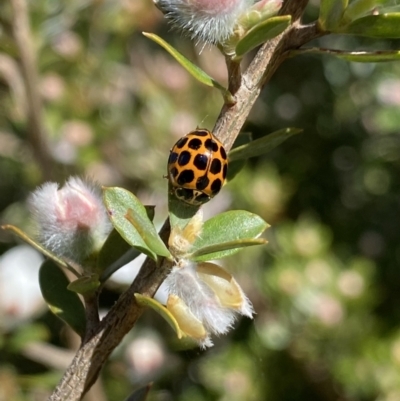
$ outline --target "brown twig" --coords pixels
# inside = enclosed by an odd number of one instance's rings
[[[281,11],[281,14],[291,14],[293,23],[290,27],[281,34],[263,45],[257,53],[242,77],[241,84],[235,94],[235,98],[236,102],[234,106],[224,106],[221,111],[213,130],[214,134],[221,140],[227,150],[229,151],[246,120],[263,87],[269,80],[278,67],[288,56],[288,50],[297,48],[303,45],[309,41],[321,35],[317,28],[317,24],[312,24],[304,26],[300,24],[299,20],[309,0],[294,0],[292,1],[286,1]]]
[[[30,28],[28,8],[25,0],[11,0],[13,15],[13,33],[19,53],[22,73],[24,78],[27,100],[28,121],[26,129],[27,133],[27,138],[33,150],[36,160],[40,167],[44,178],[47,179],[52,179],[53,165],[52,160],[48,151],[42,115],[42,102],[38,90],[38,75],[36,59],[34,51],[35,47],[32,38],[33,36]]]
[[[49,401],[74,401],[79,400],[95,381],[101,369],[109,355],[135,323],[141,314],[143,309],[135,303],[134,294],[138,292],[144,295],[152,297],[171,269],[171,264],[165,259],[158,268],[152,260],[147,259],[131,287],[123,294],[101,323],[94,335],[83,344]],[[315,25],[301,26],[298,21],[306,6],[308,0],[286,0],[282,13],[293,15],[294,24],[283,33],[263,46],[258,52],[240,81],[232,84],[236,100],[236,105],[224,106],[216,123],[214,131],[229,149],[235,140],[262,88],[289,53],[290,49],[297,48],[320,35]],[[166,221],[160,233],[163,240],[167,241],[169,234],[169,225]]]
[[[86,329],[84,341],[90,339],[94,334],[99,323],[98,299],[98,290],[94,293],[89,295],[84,296],[85,305],[86,323]]]
[[[65,373],[59,385],[49,399],[50,401],[80,400],[83,395],[91,386],[95,382],[102,367],[110,354],[121,341],[124,336],[133,326],[142,313],[142,308],[136,304],[134,297],[134,293],[140,293],[144,295],[152,297],[165,278],[172,266],[166,259],[158,267],[155,262],[147,258],[134,282],[126,292],[122,295],[118,301],[103,320],[94,335],[84,343],[76,355],[72,363]],[[161,237],[165,242],[168,239],[170,230],[169,222],[167,221],[162,228],[160,232]]]

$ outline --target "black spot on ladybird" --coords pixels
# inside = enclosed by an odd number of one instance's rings
[[[179,154],[175,152],[171,152],[168,160],[168,164],[172,164],[176,162],[178,158]]]
[[[194,172],[191,170],[183,170],[179,175],[177,179],[177,183],[182,186],[191,182],[194,180]]]
[[[200,170],[205,170],[207,167],[208,162],[208,158],[206,155],[202,154],[199,154],[195,156],[193,163],[196,168]]]
[[[198,131],[194,131],[193,134],[193,135],[200,136],[208,136],[209,134],[210,133],[206,130],[196,130]]]
[[[218,193],[220,190],[222,186],[222,183],[220,179],[216,179],[216,181],[215,179],[211,185],[211,189],[213,193]]]
[[[202,140],[198,138],[194,138],[190,140],[188,144],[188,147],[191,149],[197,150],[198,149],[202,146]]]
[[[213,152],[217,152],[218,150],[218,145],[214,140],[209,138],[205,142],[205,147],[209,150]]]
[[[186,144],[188,140],[188,138],[186,137],[182,137],[184,138],[179,139],[176,144],[175,147],[179,149],[183,148]]]
[[[223,168],[223,179],[225,180],[227,173],[227,164],[225,164]]]
[[[220,149],[221,156],[225,161],[227,158],[226,152],[223,146],[221,146]]]
[[[208,185],[209,184],[209,180],[207,176],[205,175],[206,176],[199,177],[196,182],[196,189],[200,190],[204,190]]]
[[[191,153],[187,151],[184,151],[180,153],[178,159],[178,163],[180,166],[184,166],[188,164],[191,158]]]
[[[222,166],[221,161],[218,159],[213,159],[212,163],[211,164],[210,169],[209,171],[213,174],[217,174],[221,172]]]

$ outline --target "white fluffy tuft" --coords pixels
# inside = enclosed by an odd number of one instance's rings
[[[105,208],[102,202],[100,187],[89,180],[83,180],[78,177],[70,177],[65,186],[60,189],[57,183],[47,182],[32,193],[28,202],[38,227],[39,241],[48,249],[60,257],[65,257],[74,261],[79,262],[101,246],[112,227]]]
[[[177,295],[188,307],[195,317],[199,319],[207,330],[212,333],[219,335],[228,332],[235,320],[235,312],[228,308],[222,306],[214,292],[199,278],[196,272],[196,264],[185,260],[182,267],[175,267],[167,278],[166,283],[170,293]]]
[[[214,44],[218,43],[222,43],[232,35],[237,21],[241,14],[254,3],[254,0],[156,0],[156,4],[164,13],[174,26],[189,34],[192,39],[198,39],[205,42]]]

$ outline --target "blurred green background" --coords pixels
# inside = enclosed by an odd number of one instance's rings
[[[244,209],[260,214],[272,226],[268,231],[269,246],[246,250],[225,262],[252,301],[257,313],[253,322],[243,318],[229,335],[215,340],[215,346],[205,352],[183,349],[162,319],[148,311],[110,359],[96,388],[85,399],[120,401],[137,388],[154,380],[150,401],[250,401],[263,400],[296,401],[399,401],[400,393],[400,63],[364,64],[350,63],[328,56],[300,56],[286,60],[262,93],[243,130],[255,138],[288,126],[305,129],[265,157],[250,160],[240,174],[205,208],[208,216],[229,208]],[[177,139],[197,126],[212,128],[222,104],[221,94],[196,82],[162,49],[141,35],[142,30],[159,34],[219,81],[227,82],[224,60],[216,49],[197,47],[171,30],[150,0],[37,0],[29,2],[34,47],[39,71],[39,90],[43,103],[42,119],[50,153],[50,168],[45,168],[35,155],[27,114],[27,98],[20,66],[20,52],[13,36],[12,8],[9,1],[0,3],[0,224],[13,224],[32,232],[25,201],[30,192],[47,179],[62,182],[71,174],[89,175],[103,185],[120,185],[134,192],[144,204],[156,204],[156,222],[160,225],[167,215],[167,183],[164,177],[169,149]],[[41,257],[6,232],[0,231],[0,360],[0,401],[44,400],[60,378],[78,344],[73,334],[47,310],[37,290],[37,270]],[[399,49],[400,41],[378,41],[333,35],[319,40],[311,45],[350,50]],[[132,278],[130,270],[110,282],[101,298],[101,309],[107,311]],[[304,18],[311,21],[318,17],[318,1],[311,1]]]

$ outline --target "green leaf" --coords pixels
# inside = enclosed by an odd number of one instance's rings
[[[199,206],[190,205],[176,198],[171,187],[171,185],[169,182],[168,200],[169,216],[171,227],[179,227],[183,229],[194,215],[196,214],[199,209]]]
[[[348,0],[321,0],[319,19],[318,22],[321,29],[329,31],[333,30],[338,27],[342,20],[343,16],[348,4]]]
[[[180,339],[186,335],[182,332],[176,319],[166,307],[154,299],[140,294],[136,293],[134,294],[136,301],[140,307],[149,307],[151,308],[163,317],[176,333],[179,339]]]
[[[253,157],[259,156],[269,152],[279,145],[287,139],[292,136],[303,131],[297,128],[286,128],[281,130],[277,131],[258,139],[233,149],[229,154],[229,162],[238,160],[247,159]]]
[[[238,58],[240,58],[247,53],[256,47],[277,36],[281,33],[290,25],[291,21],[291,17],[289,14],[284,16],[279,16],[270,18],[256,25],[246,33],[246,34],[238,43],[235,50],[236,56]]]
[[[25,242],[33,247],[45,256],[52,260],[59,265],[59,266],[71,271],[77,278],[81,276],[73,267],[69,265],[63,260],[59,258],[54,254],[45,248],[39,243],[32,239],[24,232],[18,228],[12,225],[2,225],[1,228],[12,232]]]
[[[353,0],[348,6],[344,13],[343,17],[343,21],[349,22],[361,17],[372,12],[374,10],[381,5],[388,3],[388,0]]]
[[[124,401],[146,401],[150,390],[152,386],[152,382],[144,387],[140,388],[127,397]]]
[[[157,255],[171,258],[171,256],[158,234],[152,222],[148,217],[144,205],[130,192],[122,188],[113,187],[111,188],[105,188],[103,195],[105,204],[111,220],[115,228],[124,239],[131,245],[155,260],[157,259]]]
[[[190,254],[191,259],[198,262],[203,261],[209,261],[209,260],[222,258],[234,253],[235,253],[241,248],[257,245],[265,245],[268,241],[264,239],[260,238],[250,239],[237,240],[211,245],[207,247],[202,248]]]
[[[391,13],[387,14],[370,15],[356,20],[345,26],[335,31],[339,33],[358,35],[368,37],[385,39],[392,38],[400,38],[400,13]]]
[[[226,88],[216,81],[200,68],[194,64],[190,61],[173,47],[157,35],[145,32],[142,32],[144,36],[152,40],[158,44],[162,47],[176,59],[180,65],[184,68],[196,79],[203,84],[220,90],[227,104],[230,104],[235,102],[232,96]]]
[[[67,285],[68,290],[84,295],[88,294],[93,293],[98,289],[100,285],[99,276],[96,274],[93,274],[81,277],[80,278],[69,283],[68,287]]]
[[[142,253],[136,249],[133,248],[122,238],[116,229],[112,230],[99,253],[97,264],[97,271],[101,273],[100,280],[102,282],[106,281],[113,273],[134,259]]]
[[[293,51],[292,53],[297,55],[302,54],[325,54],[332,55],[345,60],[353,62],[363,62],[367,63],[380,62],[393,61],[400,60],[400,51],[395,50],[389,51],[361,52],[347,52],[339,50],[330,49],[314,48],[308,49],[302,49]]]
[[[141,252],[131,246],[122,238],[116,229],[112,230],[99,253],[97,261],[97,271],[101,273],[100,278],[101,283],[105,281],[116,271],[139,256]],[[147,214],[150,220],[153,221],[155,212],[155,207],[145,205]]]
[[[242,160],[230,161],[229,162],[229,166],[226,180],[229,182],[230,181],[241,171],[246,164],[247,163],[247,159],[240,159]],[[247,145],[248,143],[252,141],[253,137],[251,133],[249,132],[241,132],[234,142],[231,152],[236,148],[243,145]]]
[[[82,337],[84,336],[86,324],[85,311],[84,307],[79,297],[76,293],[70,291],[66,288],[70,283],[67,277],[61,269],[52,261],[48,260],[43,263],[39,272],[39,283],[42,294],[51,311],[59,318],[65,322]]]
[[[229,165],[227,176],[226,178],[227,182],[229,182],[234,179],[237,174],[242,170],[247,163],[247,160],[241,159],[243,160],[238,160],[230,162]]]
[[[221,258],[237,252],[240,248],[248,246],[262,244],[267,241],[258,238],[269,226],[261,217],[247,211],[239,210],[222,213],[209,220],[204,223],[202,233],[193,245],[192,259],[196,261],[204,261]]]
[[[148,218],[146,214],[145,218],[142,214],[136,213],[131,209],[129,209],[126,217],[134,226],[145,241],[148,246],[158,255],[172,259],[172,257],[169,251],[161,239],[156,230],[152,222]]]
[[[256,3],[240,16],[237,22],[245,31],[249,30],[259,23],[263,21],[276,15],[279,11],[282,5],[280,1],[270,1],[268,2],[260,2]]]
[[[400,60],[400,51],[378,51],[376,52],[352,52],[346,53],[336,54],[337,57],[344,59],[348,61],[357,62],[365,62],[369,63],[374,62],[380,62],[393,61]]]
[[[155,206],[153,205],[144,205],[148,218],[153,222],[155,214]]]

